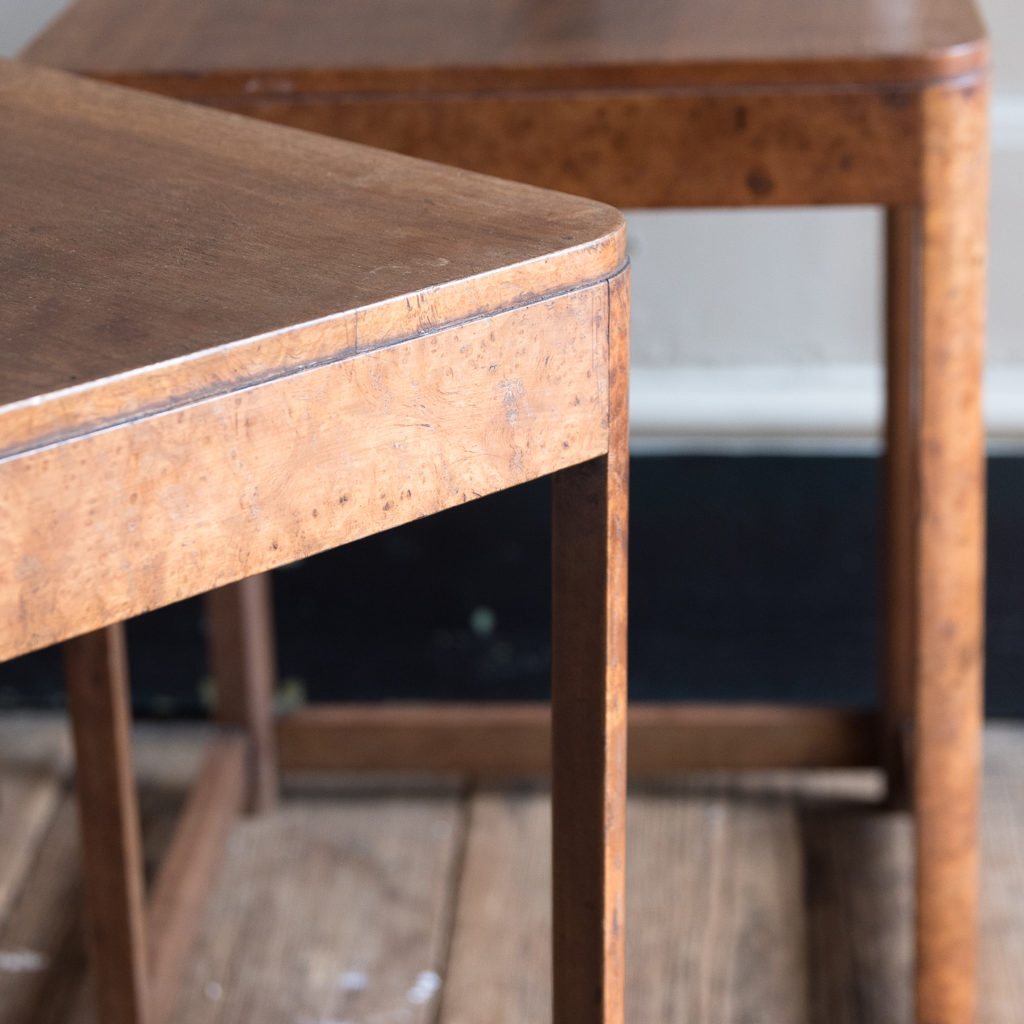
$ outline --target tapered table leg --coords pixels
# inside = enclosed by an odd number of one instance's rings
[[[78,793],[88,944],[95,975],[100,1024],[148,1024],[146,951],[145,947],[143,876],[136,794],[132,768],[128,679],[123,628],[120,624],[73,639],[63,645],[66,681],[76,752],[76,784]]]
[[[208,628],[208,647],[211,669],[216,684],[216,717],[221,723],[240,726],[248,740],[249,810],[262,813],[274,806],[277,793],[277,766],[273,714],[273,694],[276,674],[270,574],[264,573],[212,591],[204,597]]]
[[[611,381],[610,454],[559,473],[553,479],[552,787],[553,836],[553,1019],[556,1024],[619,1024],[623,1020],[626,664],[626,605],[628,440],[627,419],[628,279],[623,274],[612,283],[610,310]]]
[[[974,1020],[977,925],[978,810],[982,698],[984,453],[981,389],[983,349],[987,141],[985,81],[929,90],[923,96],[923,204],[920,216],[920,417],[917,473],[920,491],[917,537],[917,616],[913,794],[916,813],[917,912],[916,1018],[919,1024],[969,1024]]]

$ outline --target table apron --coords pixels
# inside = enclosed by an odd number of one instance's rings
[[[616,206],[639,208],[838,204],[904,204],[920,198],[921,90],[894,85],[855,89],[639,90],[540,93],[377,96],[316,94],[269,96],[201,97],[210,105],[255,117],[532,184],[587,196]],[[156,89],[167,84],[142,80],[139,85]]]
[[[0,461],[0,661],[604,454],[608,449],[608,283],[583,289],[140,419]]]

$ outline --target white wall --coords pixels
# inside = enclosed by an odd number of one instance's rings
[[[629,214],[633,269],[633,422],[638,450],[816,447],[863,448],[874,444],[881,410],[879,359],[881,336],[880,215],[876,209],[633,212]],[[988,393],[990,431],[998,444],[1024,450],[1024,294],[1017,271],[1024,249],[1024,63],[1016,58],[1024,46],[1024,4],[1018,0],[980,0],[992,34],[995,66]],[[64,0],[0,0],[0,55],[13,55],[66,4]]]
[[[14,57],[59,11],[68,6],[69,0],[0,0],[0,57]]]

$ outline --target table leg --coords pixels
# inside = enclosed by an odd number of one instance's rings
[[[249,810],[258,813],[271,809],[277,799],[277,770],[273,710],[273,698],[276,670],[270,574],[264,573],[212,591],[205,598],[209,640],[208,647],[211,670],[216,686],[216,717],[221,723],[240,726],[248,737]]]
[[[956,88],[938,87],[923,94],[923,204],[920,213],[920,398],[917,476],[920,492],[917,537],[917,630],[913,790],[916,819],[917,914],[916,1017],[919,1024],[967,1024],[974,1020],[977,925],[978,807],[982,697],[984,449],[981,395],[983,348],[987,154],[987,83],[976,80]]]
[[[147,1000],[147,966],[144,927],[144,897],[141,846],[131,749],[128,677],[123,627],[119,624],[70,640],[63,645],[64,664],[76,753],[76,772],[89,948],[94,971],[101,1024],[145,1024],[149,1019]]]
[[[610,454],[559,473],[553,478],[552,779],[553,847],[553,1021],[557,1024],[620,1024],[623,1019],[626,665],[626,555],[628,499],[627,357],[628,285],[625,274],[612,283],[610,311],[611,373]]]
[[[915,260],[920,251],[920,219],[916,208],[898,207],[886,211],[886,265],[887,269],[886,322],[886,409],[883,499],[884,550],[883,561],[884,628],[883,755],[888,784],[888,801],[895,808],[906,808],[910,802],[908,773],[914,701],[917,613],[916,525],[919,512],[916,474],[919,404],[915,369],[919,364],[919,291],[914,285],[918,271]]]

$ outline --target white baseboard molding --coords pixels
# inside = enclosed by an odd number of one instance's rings
[[[807,367],[769,366],[733,368],[682,368],[656,369],[633,367],[631,385],[631,421],[632,449],[635,454],[723,453],[734,454],[874,454],[880,451],[883,410],[883,377],[880,369],[866,364]],[[1024,365],[991,368],[986,375],[986,421],[992,453],[1024,453]]]

